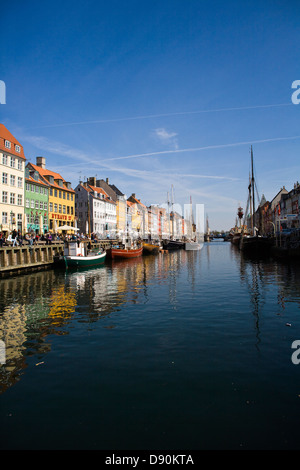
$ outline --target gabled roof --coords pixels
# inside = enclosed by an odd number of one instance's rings
[[[115,185],[111,185],[111,184],[109,185],[114,192],[119,196],[124,196],[124,192],[123,194]]]
[[[26,159],[24,153],[23,147],[19,142],[11,133],[1,122],[0,124],[0,150],[4,151],[8,153],[21,158],[25,160]],[[6,140],[10,142],[11,143],[11,147],[10,149],[5,147],[5,142]],[[17,144],[20,148],[20,152],[17,152],[15,148]]]
[[[143,208],[147,209],[147,207],[139,200],[134,196],[132,195],[127,199],[131,202],[141,205]]]
[[[44,182],[41,178],[40,179],[40,176],[38,181],[33,178],[30,176],[25,178],[25,181],[30,183],[41,184],[45,186],[49,186],[49,183]]]
[[[43,168],[30,162],[29,164],[33,167],[32,168],[38,172],[40,176],[42,176],[47,182],[50,186],[60,190],[62,189],[71,192],[75,192],[72,188],[68,188],[65,186],[66,182],[66,180],[59,174],[50,170],[46,169]],[[59,179],[63,181],[63,187],[59,186],[55,181],[51,183],[47,180],[47,176],[51,176],[55,179]]]
[[[100,195],[101,193],[104,197],[100,199],[100,200],[116,205],[116,202],[112,200],[106,192],[102,188],[90,185],[90,184],[85,185],[81,184],[80,186],[90,193],[95,192]],[[92,193],[91,195],[94,197],[95,197]]]

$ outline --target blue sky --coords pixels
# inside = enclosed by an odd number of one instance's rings
[[[107,178],[128,196],[134,193],[147,205],[165,203],[173,185],[175,202],[179,204],[203,204],[212,229],[228,229],[234,225],[238,205],[246,206],[251,144],[253,148],[258,191],[270,201],[284,184],[289,190],[300,177],[300,107],[291,103],[292,81],[300,79],[299,45],[300,41],[300,5],[299,1],[263,0],[259,1],[143,0],[33,1],[12,0],[1,5],[0,28],[0,79],[6,83],[6,105],[0,105],[0,119],[23,145],[27,159],[34,163],[37,155],[45,156],[47,168],[59,173],[75,187],[81,178],[92,176]]]

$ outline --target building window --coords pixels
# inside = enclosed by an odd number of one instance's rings
[[[3,154],[2,159],[2,164],[4,165],[8,165],[8,158],[6,154]]]
[[[40,208],[39,206],[40,210],[43,210],[44,206],[44,205],[43,201],[40,201]]]
[[[7,212],[2,212],[2,224],[6,224],[8,223],[8,219]]]
[[[5,140],[5,147],[9,149],[11,148],[11,142],[7,140]]]
[[[30,190],[30,186],[29,183],[26,183],[26,191],[29,191]]]
[[[62,213],[62,206],[63,205],[59,204],[59,213]]]
[[[34,204],[35,202],[32,198],[31,203],[31,208],[34,209]]]
[[[57,213],[57,204],[54,204],[54,212]]]
[[[15,157],[11,156],[10,162],[10,166],[13,168],[15,168]]]
[[[26,198],[26,208],[29,208],[30,206],[30,202],[28,198]]]
[[[47,210],[47,202],[44,202],[44,210]]]
[[[49,203],[49,211],[52,212],[53,212],[53,203]]]
[[[53,194],[53,190],[51,187],[49,190],[49,195],[52,196]]]
[[[54,197],[57,197],[57,189],[55,189],[54,192]]]
[[[63,214],[66,214],[66,207],[67,206],[63,205]]]
[[[10,184],[11,186],[15,186],[15,175],[10,175]]]
[[[8,193],[6,191],[2,191],[2,203],[7,203],[7,201]]]
[[[23,187],[23,181],[22,177],[18,177],[18,187],[21,188]]]
[[[22,204],[22,195],[19,194],[18,197],[18,205],[21,206]]]
[[[16,144],[15,147],[16,152],[20,153],[21,149],[19,145]]]
[[[15,193],[10,193],[10,204],[15,204]]]
[[[18,159],[18,168],[19,170],[23,170],[23,162],[22,161]]]
[[[35,202],[35,209],[39,209],[39,202],[37,199]]]
[[[2,173],[2,182],[3,184],[7,184],[8,182],[8,174],[6,173]]]
[[[36,186],[35,188],[35,192],[38,193],[39,193],[39,186]]]
[[[31,185],[31,192],[34,192],[35,190],[35,189],[34,185]]]

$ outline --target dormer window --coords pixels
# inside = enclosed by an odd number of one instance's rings
[[[15,147],[16,152],[20,153],[21,149],[19,145],[16,144]]]
[[[11,147],[11,142],[7,140],[5,140],[5,148],[6,148],[10,149]]]

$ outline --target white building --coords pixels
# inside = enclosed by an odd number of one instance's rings
[[[1,175],[0,184],[0,229],[7,234],[14,230],[20,230],[23,234],[26,229],[24,217],[24,192],[25,170],[25,160],[26,160],[22,146],[3,124],[0,124],[0,171]]]
[[[99,187],[93,186],[87,183],[80,183],[75,189],[75,211],[77,219],[77,223],[80,233],[94,233],[99,237],[114,237],[116,234],[116,221],[117,217],[116,208],[117,205],[103,189]]]

